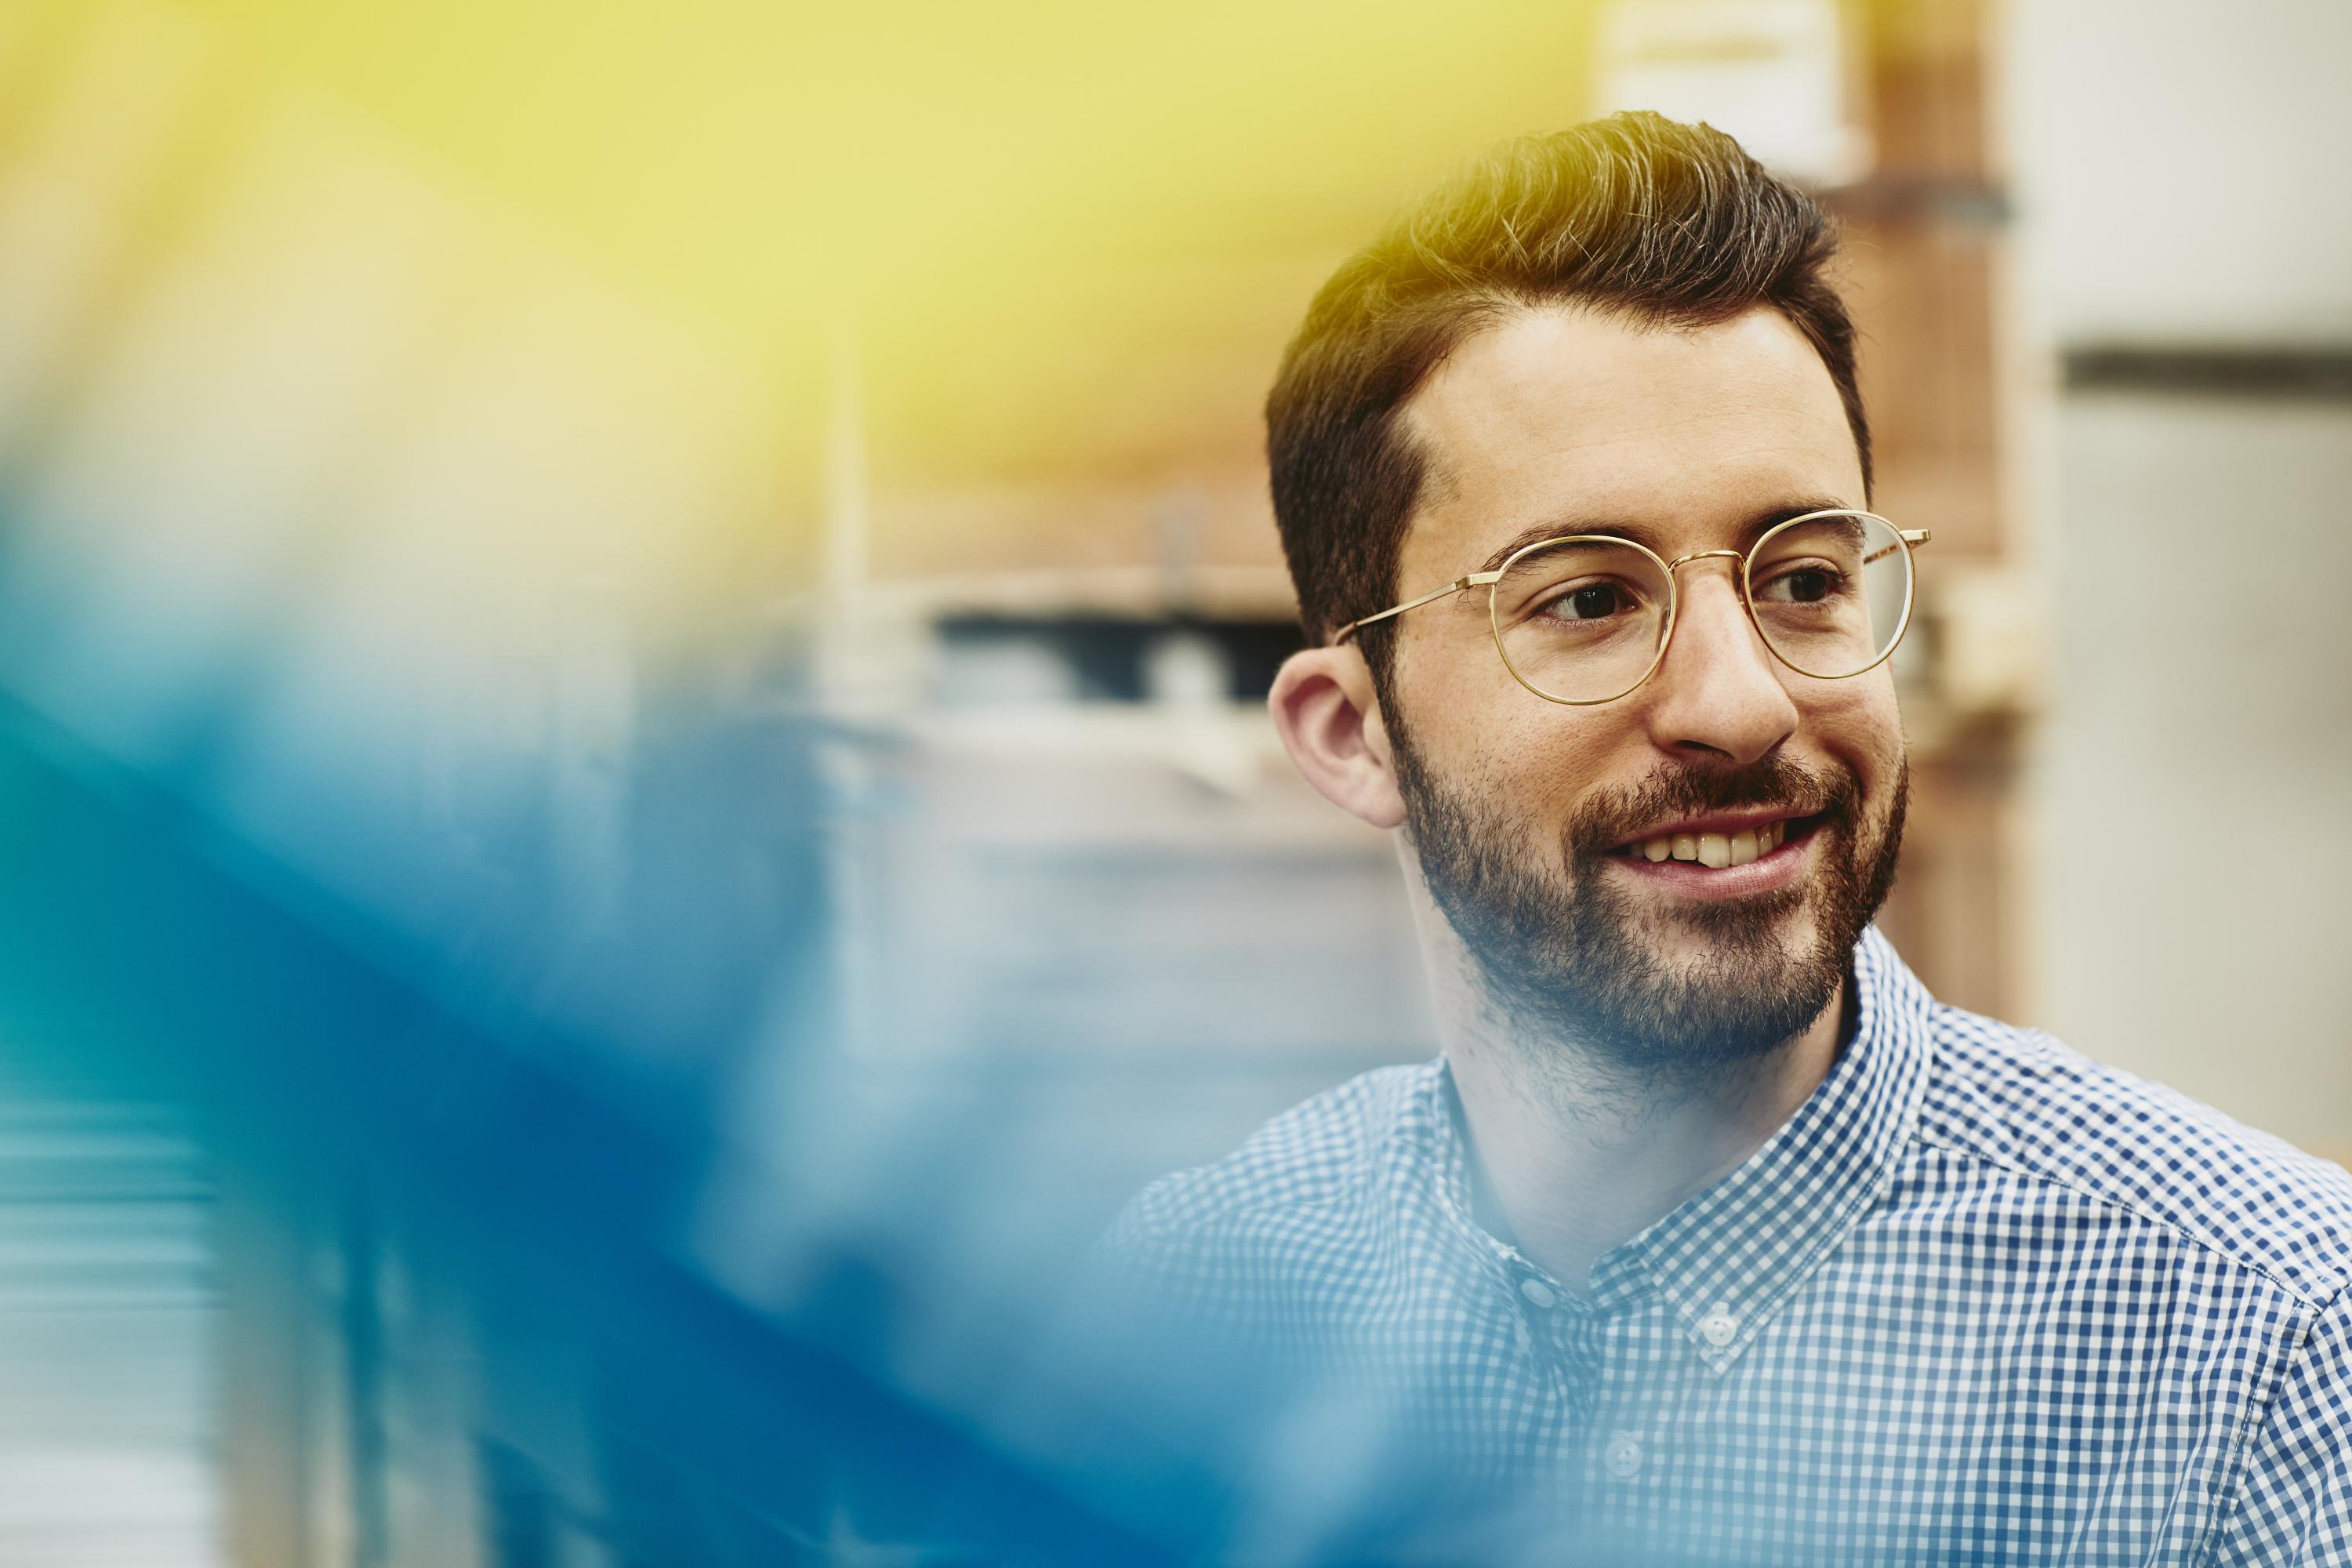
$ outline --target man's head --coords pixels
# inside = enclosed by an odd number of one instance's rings
[[[1498,563],[1515,544],[1551,533],[1623,532],[1666,559],[1744,547],[1770,521],[1805,510],[1867,504],[1868,435],[1854,384],[1851,322],[1824,273],[1835,243],[1821,212],[1716,132],[1640,114],[1511,143],[1440,187],[1344,266],[1318,295],[1268,398],[1269,448],[1276,515],[1310,636],[1322,642],[1349,623]],[[1665,658],[1644,685],[1589,708],[1549,703],[1517,684],[1496,650],[1483,592],[1456,594],[1292,659],[1273,693],[1276,721],[1303,772],[1329,796],[1372,823],[1405,829],[1432,898],[1480,964],[1493,997],[1526,1021],[1566,1029],[1642,1068],[1695,1066],[1769,1048],[1809,1024],[1834,993],[1849,948],[1890,885],[1902,822],[1904,754],[1887,668],[1837,681],[1800,675],[1769,654],[1741,605],[1735,561],[1716,555],[1678,567],[1679,614]],[[1626,852],[1657,827],[1759,815],[1794,817],[1787,847],[1748,866],[1715,869]]]

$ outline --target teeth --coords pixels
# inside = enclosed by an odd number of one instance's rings
[[[1778,849],[1787,842],[1790,819],[1781,819],[1750,829],[1743,829],[1732,834],[1674,834],[1640,841],[1633,846],[1633,854],[1654,863],[1669,859],[1701,863],[1712,868],[1745,865]]]

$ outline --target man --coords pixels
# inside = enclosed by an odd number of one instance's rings
[[[1286,1113],[1222,1163],[1160,1181],[1129,1206],[1106,1251],[1176,1318],[1217,1327],[1285,1384],[1264,1462],[1312,1491],[1349,1468],[1505,1489],[1597,1562],[2311,1563],[2352,1562],[2352,1178],[2171,1093],[2087,1061],[2050,1038],[1936,1003],[1869,922],[1895,877],[1906,769],[1890,665],[1927,537],[1870,513],[1870,442],[1823,216],[1717,132],[1634,114],[1508,145],[1434,192],[1338,272],[1315,300],[1267,404],[1274,503],[1312,644],[1282,667],[1270,707],[1296,765],[1334,804],[1397,836],[1439,1010],[1441,1059],[1370,1073]]]

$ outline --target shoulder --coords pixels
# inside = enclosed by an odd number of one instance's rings
[[[1404,1145],[1418,1135],[1435,1099],[1439,1063],[1432,1062],[1370,1070],[1300,1103],[1265,1124],[1234,1151],[1215,1163],[1164,1176],[1130,1200],[1101,1245],[1114,1251],[1141,1249],[1242,1234],[1341,1228],[1376,1197]]]
[[[2325,1302],[2352,1279],[2352,1174],[2171,1089],[2086,1058],[2042,1031],[2018,1027],[1948,1005],[1931,1003],[1927,1019],[1934,1065],[1920,1116],[1919,1138],[1929,1145],[2011,1171],[2025,1180],[2058,1184],[2181,1237],[2267,1277],[2310,1303]]]

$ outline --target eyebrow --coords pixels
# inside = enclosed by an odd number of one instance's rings
[[[1659,531],[1643,525],[1598,517],[1555,519],[1530,526],[1499,546],[1477,570],[1493,573],[1518,551],[1549,540],[1577,535],[1599,536],[1631,540],[1665,557],[1666,552],[1659,546]],[[1842,501],[1831,499],[1807,499],[1769,508],[1748,516],[1736,527],[1730,548],[1745,551],[1764,532],[1781,522],[1819,511],[1851,510]]]

